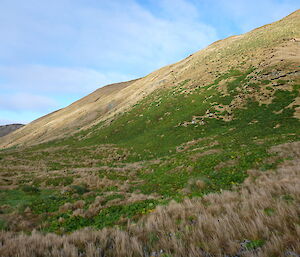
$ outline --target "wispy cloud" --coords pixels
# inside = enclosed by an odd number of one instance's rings
[[[153,12],[146,6],[133,0],[97,1],[80,1],[61,0],[43,1],[31,0],[25,1],[5,0],[0,3],[1,16],[0,25],[1,36],[0,51],[0,88],[2,92],[0,107],[3,111],[10,111],[36,109],[41,116],[48,110],[46,106],[54,106],[53,102],[58,102],[60,107],[69,104],[70,99],[63,101],[61,95],[73,94],[71,100],[79,98],[101,86],[111,83],[131,79],[142,76],[164,65],[177,61],[191,53],[209,44],[217,38],[215,29],[198,19],[198,10],[193,4],[183,0],[165,0],[158,3],[154,1],[150,5],[157,6],[160,12]],[[25,93],[30,101],[24,100]],[[31,97],[36,95],[40,96],[35,98]]]
[[[63,66],[70,65],[78,67],[91,67],[102,70],[120,70],[124,73],[138,75],[143,74],[168,63],[178,60],[186,55],[203,47],[217,38],[215,29],[197,19],[197,9],[186,1],[175,0],[170,3],[163,1],[159,8],[165,15],[159,17],[140,4],[131,0],[99,1],[99,5],[94,1],[43,1],[43,2],[31,0],[27,2],[12,0],[2,6],[6,11],[2,17],[0,27],[5,34],[0,45],[0,56],[4,60],[15,60],[27,63],[31,62],[38,63],[42,61],[59,63]],[[174,3],[177,7],[177,16],[173,10]]]

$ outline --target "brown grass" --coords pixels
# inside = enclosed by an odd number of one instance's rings
[[[200,158],[204,156],[218,153],[222,152],[222,150],[220,149],[210,149],[204,152],[200,152],[192,155],[190,157],[192,161],[195,161]]]
[[[167,206],[160,206],[153,212],[136,224],[129,222],[125,230],[113,229],[106,229],[99,231],[83,230],[67,235],[62,236],[51,234],[45,235],[35,232],[30,235],[0,232],[0,257],[7,257],[17,256],[24,257],[51,256],[55,257],[102,256],[190,256],[277,256],[299,256],[300,250],[300,230],[299,221],[300,211],[299,207],[300,201],[300,159],[299,142],[273,147],[271,151],[279,151],[284,156],[293,156],[293,160],[286,161],[275,171],[252,171],[241,187],[237,187],[234,191],[225,191],[221,193],[209,194],[202,198],[186,199],[180,203],[173,201]],[[250,242],[258,242],[254,240],[259,240],[263,245],[254,249],[249,249]],[[73,215],[81,215],[81,210],[79,209]]]

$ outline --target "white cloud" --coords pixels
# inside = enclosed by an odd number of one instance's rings
[[[116,8],[116,5],[108,11],[104,9],[86,9],[81,11],[83,17],[90,17],[93,21],[93,25],[87,28],[82,31],[84,40],[79,40],[80,48],[82,43],[91,47],[84,47],[86,56],[90,56],[91,60],[95,57],[109,66],[112,65],[119,68],[118,64],[131,66],[130,71],[149,72],[161,66],[178,60],[193,52],[198,50],[217,39],[216,33],[215,29],[210,26],[199,21],[196,14],[198,10],[186,1],[173,0],[172,3],[168,1],[161,2],[161,11],[166,15],[158,17],[141,6],[133,2],[125,5],[122,1]],[[101,44],[106,51],[95,55]],[[177,15],[174,12],[174,4],[178,5],[176,9]]]
[[[235,26],[245,31],[282,17],[295,10],[296,0],[255,0],[251,1],[241,0],[213,0],[209,1],[189,0],[149,0],[145,1],[131,0],[115,0],[111,1],[101,0],[42,0],[0,0],[0,102],[1,108],[19,109],[22,105],[28,109],[36,108],[37,114],[29,116],[46,114],[38,109],[40,105],[48,100],[32,99],[40,103],[35,106],[25,102],[15,100],[17,95],[25,94],[42,97],[52,100],[52,104],[59,102],[59,107],[71,103],[57,98],[73,93],[72,99],[82,97],[97,88],[106,84],[127,80],[142,76],[162,66],[177,61],[202,48],[218,39],[219,30],[202,19],[210,15],[205,12],[220,15],[207,20],[219,19]],[[42,108],[47,109],[46,105]]]
[[[160,2],[152,1],[159,9],[160,15],[152,12],[144,6],[133,0],[97,1],[82,1],[58,0],[46,1],[30,0],[26,1],[4,0],[0,4],[1,15],[0,24],[1,37],[0,50],[0,106],[6,110],[35,109],[41,114],[45,114],[48,105],[54,107],[53,102],[59,102],[59,107],[69,104],[68,100],[62,100],[63,96],[72,95],[69,99],[79,98],[106,84],[137,78],[165,65],[177,61],[207,45],[217,38],[215,29],[199,21],[197,7],[184,0],[164,0]],[[48,99],[35,98],[36,105],[25,100],[19,95],[25,93],[29,95],[37,95]]]
[[[8,60],[23,60],[28,64],[28,59],[35,63],[43,61],[60,62],[65,66],[70,63],[78,67],[92,67],[101,70],[106,70],[138,75],[145,74],[165,64],[176,61],[197,50],[217,39],[215,29],[210,26],[199,21],[196,7],[186,1],[180,0],[165,0],[161,2],[154,1],[164,15],[163,17],[158,17],[143,6],[131,0],[100,1],[96,3],[77,1],[36,1],[32,0],[24,2],[10,0],[3,4],[3,9],[7,9],[0,22],[0,29],[4,35],[0,47],[0,58]]]

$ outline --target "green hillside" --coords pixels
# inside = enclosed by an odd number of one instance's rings
[[[299,48],[297,25],[300,21],[287,19],[285,27],[280,23],[252,31],[236,51],[235,45],[223,49],[222,67],[214,80],[204,84],[195,79],[195,72],[164,87],[159,87],[126,111],[70,136],[36,145],[16,147],[0,151],[0,226],[2,230],[0,240],[12,244],[18,239],[17,232],[24,231],[29,233],[35,229],[43,233],[66,234],[87,227],[95,229],[113,228],[101,232],[99,242],[107,245],[102,255],[89,255],[85,241],[74,243],[71,235],[63,239],[75,245],[78,256],[186,256],[183,249],[191,247],[198,253],[190,256],[255,256],[259,248],[266,254],[257,256],[279,256],[283,251],[296,252],[298,218],[296,208],[299,198],[297,190],[277,188],[274,184],[292,159],[299,160],[300,122],[299,118],[300,96],[300,61],[287,55],[272,62],[267,62],[276,49]],[[235,218],[228,210],[228,206],[239,200],[230,200],[230,194],[236,198],[245,197],[250,214],[254,216],[251,205],[261,209],[259,218],[263,219],[262,228],[253,233],[235,231],[226,242],[216,241],[217,251],[212,243],[214,236],[222,233],[216,227],[207,228],[206,235],[212,239],[207,242],[190,227],[194,224],[205,231],[205,225],[199,223],[197,210],[208,209],[222,199],[230,204],[222,207],[224,212],[216,211],[211,217],[221,219],[228,216],[233,222]],[[123,244],[140,245],[135,248],[117,248],[116,233],[126,233]],[[252,199],[247,192],[247,186],[256,192],[260,190],[269,190],[255,196],[255,204],[247,203]],[[267,231],[273,229],[279,241],[287,241],[279,250],[273,246],[275,236]],[[287,183],[294,183],[299,176],[294,168],[295,175],[287,175]],[[259,40],[276,29],[281,32],[264,41]],[[262,206],[259,200],[267,196],[270,206]],[[18,252],[9,252],[6,244],[2,256],[11,256]],[[246,57],[231,65],[236,55]],[[148,221],[155,216],[157,227]],[[282,219],[282,227],[276,223],[275,218]],[[131,243],[135,234],[139,243]],[[112,249],[106,238],[112,238]],[[237,213],[244,208],[234,207]],[[280,211],[289,208],[290,214]],[[165,242],[166,233],[172,236]],[[261,181],[262,189],[254,181]],[[53,243],[53,249],[62,249]],[[45,256],[34,252],[32,256]],[[205,64],[195,64],[193,69]],[[243,222],[248,225],[249,220],[245,218]],[[62,256],[77,256],[66,253]],[[272,248],[275,255],[269,255]],[[282,239],[287,234],[290,239]],[[180,214],[175,215],[177,207]],[[189,241],[189,234],[194,241]]]

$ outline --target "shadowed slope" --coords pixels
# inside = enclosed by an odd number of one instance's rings
[[[23,124],[8,124],[10,125],[6,125],[0,126],[0,137],[2,137],[9,134],[18,129],[24,126]]]

